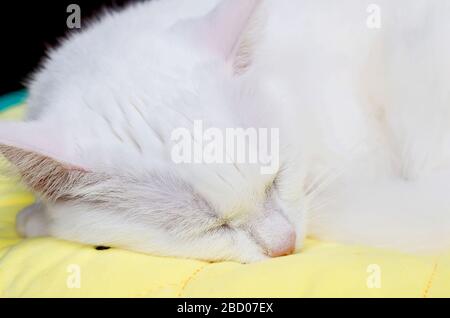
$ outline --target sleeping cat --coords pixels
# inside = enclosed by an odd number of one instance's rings
[[[156,0],[133,5],[120,12],[110,12],[81,32],[66,39],[59,48],[53,50],[31,81],[28,117],[25,122],[5,122],[0,124],[0,151],[16,168],[25,184],[39,196],[38,202],[18,214],[17,230],[26,237],[49,236],[90,244],[113,246],[156,255],[193,258],[212,261],[229,260],[247,263],[290,254],[301,249],[306,236],[327,240],[414,252],[437,252],[450,249],[450,177],[450,46],[446,40],[450,35],[450,2],[446,0],[378,0],[375,6],[368,0]],[[279,166],[269,173],[261,173],[261,163],[230,162],[224,163],[175,163],[172,156],[175,143],[173,132],[181,128],[191,130],[197,121],[219,133],[231,128],[277,129],[279,133]]]

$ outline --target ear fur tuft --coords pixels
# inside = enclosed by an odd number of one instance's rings
[[[33,191],[41,195],[48,200],[56,200],[61,198],[69,193],[71,189],[84,183],[87,172],[77,168],[68,166],[46,156],[38,154],[18,148],[10,146],[0,145],[0,153],[16,167],[24,183]]]

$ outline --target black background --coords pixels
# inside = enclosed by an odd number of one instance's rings
[[[67,28],[66,22],[69,15],[67,8],[69,4],[78,4],[81,9],[81,20],[82,24],[101,12],[106,8],[119,8],[136,0],[34,0],[23,1],[17,0],[9,1],[1,0],[0,6],[0,95],[22,88],[28,76],[38,65],[48,48],[57,45],[59,39],[69,32],[76,32]]]

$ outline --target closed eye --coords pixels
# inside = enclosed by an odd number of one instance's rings
[[[221,222],[219,225],[215,226],[214,227],[207,230],[207,234],[213,234],[227,232],[231,231],[234,229],[226,222]]]

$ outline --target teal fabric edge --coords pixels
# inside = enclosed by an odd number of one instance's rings
[[[24,102],[26,100],[27,96],[28,95],[26,90],[23,90],[14,92],[1,96],[0,97],[0,111],[3,111],[10,108],[20,104]]]

